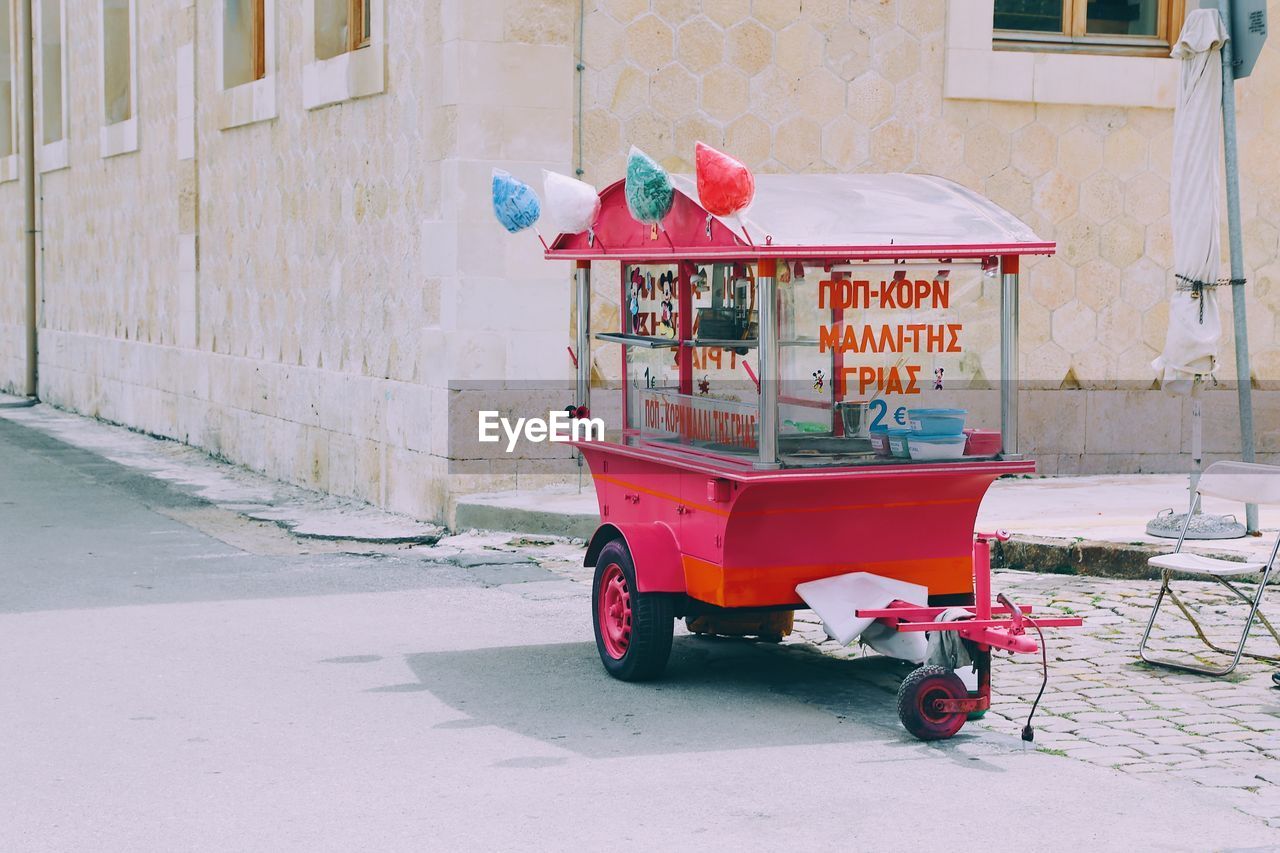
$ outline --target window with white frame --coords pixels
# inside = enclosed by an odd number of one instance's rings
[[[344,53],[370,46],[372,0],[315,0],[315,55],[317,59],[328,59]]]
[[[102,82],[103,125],[100,137],[100,154],[105,157],[137,150],[137,91],[136,10],[134,0],[101,0],[100,39]]]
[[[14,18],[14,4],[9,0],[0,0],[0,181],[16,176],[16,169],[13,176],[7,173],[12,170],[5,161],[16,154],[16,116],[15,111],[16,49]]]
[[[105,124],[115,124],[132,118],[134,110],[132,81],[133,73],[131,12],[132,0],[103,0],[103,88]]]
[[[41,171],[49,171],[67,166],[67,125],[66,57],[63,47],[65,40],[65,0],[38,0],[35,21],[39,51],[39,87],[40,133],[39,138],[40,150],[39,163]]]
[[[1050,50],[1137,55],[1166,55],[1178,35],[1185,13],[1185,0],[995,0],[994,35],[996,46],[1003,49]]]
[[[304,106],[311,109],[385,91],[385,43],[384,0],[304,0],[304,41],[303,94]]]
[[[265,28],[265,0],[224,0],[222,47],[223,65],[223,89],[229,89],[261,79],[266,76]]]
[[[221,0],[223,4],[218,50],[222,79],[222,90],[219,97],[218,127],[227,129],[277,117],[275,79],[276,52],[275,47],[275,0]]]

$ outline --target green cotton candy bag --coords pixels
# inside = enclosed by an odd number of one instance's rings
[[[634,146],[630,150],[625,182],[625,195],[630,214],[639,222],[656,225],[665,217],[672,207],[674,194],[670,176],[657,162]]]

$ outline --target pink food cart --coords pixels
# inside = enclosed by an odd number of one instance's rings
[[[1024,634],[1026,608],[990,602],[988,543],[996,534],[975,535],[975,517],[989,485],[1001,476],[1033,474],[1036,466],[1018,453],[1018,302],[1020,258],[1055,251],[1009,212],[959,185],[927,175],[890,175],[760,175],[753,204],[744,215],[717,218],[700,206],[692,179],[674,175],[675,202],[658,229],[639,224],[628,213],[622,180],[602,190],[600,214],[592,231],[556,237],[545,257],[574,262],[577,288],[577,411],[590,413],[592,349],[599,360],[617,359],[622,375],[622,419],[603,441],[577,442],[594,479],[601,524],[587,546],[586,564],[595,566],[592,610],[600,659],[610,675],[630,681],[658,677],[667,663],[677,617],[696,633],[747,635],[776,641],[790,631],[793,611],[805,607],[796,585],[857,571],[927,587],[928,602],[901,603],[860,614],[906,632],[937,629],[934,618],[949,606],[970,606],[972,619],[950,624],[973,645],[980,689],[966,691],[954,673],[923,667],[904,683],[899,705],[904,724],[920,738],[947,737],[989,703],[991,648],[1034,652],[1038,646]],[[617,317],[617,328],[591,329],[591,274],[618,276],[617,307],[596,305],[598,317]],[[1038,628],[1080,623],[1076,620],[1040,620]]]

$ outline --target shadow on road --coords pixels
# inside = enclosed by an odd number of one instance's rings
[[[506,647],[408,655],[407,662],[420,682],[376,688],[382,692],[427,691],[468,718],[444,723],[441,727],[497,726],[591,758],[843,742],[853,739],[910,740],[897,722],[893,686],[906,670],[903,664],[882,657],[841,661],[798,646],[772,646],[740,641],[677,637],[670,665],[663,680],[639,684],[617,682],[602,671],[593,643]]]

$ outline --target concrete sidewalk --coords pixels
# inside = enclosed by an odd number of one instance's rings
[[[1004,565],[1043,571],[1128,577],[1150,577],[1145,562],[1150,555],[1172,550],[1176,541],[1146,535],[1145,526],[1162,509],[1185,511],[1188,500],[1188,476],[1153,474],[1049,478],[1003,479],[994,483],[980,509],[978,528],[1005,528],[1016,535],[995,555]],[[458,499],[455,516],[457,528],[497,529],[588,538],[598,525],[597,504],[589,478],[581,491],[573,487],[548,490],[478,494]],[[1229,558],[1266,561],[1280,525],[1280,507],[1260,507],[1261,537],[1187,543],[1187,550]],[[1205,512],[1243,517],[1243,506],[1216,499],[1205,499]]]

